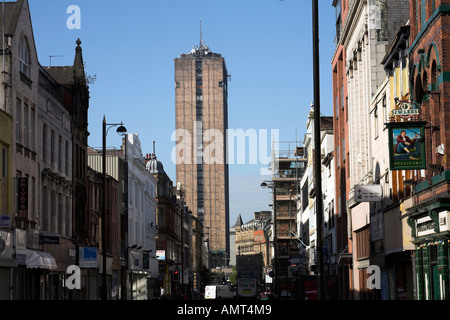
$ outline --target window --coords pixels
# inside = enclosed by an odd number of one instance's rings
[[[30,78],[30,54],[28,42],[24,36],[20,41],[19,46],[20,54],[19,52],[20,68],[20,72],[29,78]]]
[[[63,147],[62,136],[59,136],[58,145],[58,169],[60,172],[64,171],[62,169]]]
[[[55,163],[55,134],[54,130],[51,130],[51,138],[50,136],[51,142],[50,140],[51,150],[50,149],[51,154],[50,161],[51,161],[51,165],[52,169]]]
[[[65,159],[64,157],[65,165],[65,173],[67,177],[69,174],[69,144],[67,140],[65,142]]]
[[[65,229],[65,233],[66,235],[70,235],[71,233],[71,226],[70,222],[71,216],[70,206],[71,202],[69,198],[70,197],[66,197],[65,205],[66,207],[65,211],[66,217]],[[94,236],[95,238],[95,234],[94,232]]]
[[[43,162],[45,163],[47,160],[46,154],[47,152],[47,126],[45,123],[43,126],[43,135],[42,142],[43,140],[42,147],[42,152]]]
[[[374,117],[374,125],[375,135],[375,139],[377,139],[379,135],[378,118],[378,106],[375,106],[373,113]]]
[[[337,120],[339,117],[339,95],[336,91],[335,102],[334,101],[335,106],[335,116]]]
[[[50,192],[50,209],[48,223],[49,223],[48,227],[48,231],[58,233],[57,230],[57,225],[56,202],[56,197],[55,192],[56,191],[52,190]]]
[[[16,101],[16,142],[21,143],[22,141],[22,132],[21,128],[22,124],[22,116],[21,101],[22,100],[18,99]]]
[[[340,151],[339,144],[336,148],[336,160],[337,166],[339,169],[340,165]]]
[[[342,139],[342,161],[345,162],[346,154],[345,149],[346,151],[345,139],[346,138]]]
[[[1,161],[1,177],[6,178],[7,176],[7,150],[6,148],[2,148]]]
[[[370,253],[370,229],[371,228],[367,227],[356,232],[356,239],[357,255],[357,259],[366,259],[369,257]]]
[[[42,198],[42,220],[41,218],[42,223],[42,227],[44,231],[47,231],[48,229],[48,190],[46,186],[43,187]]]
[[[35,128],[35,109],[33,108],[31,108],[30,123],[30,149],[34,151],[35,149]]]
[[[57,229],[56,229],[58,233],[63,233],[64,227],[64,216],[63,207],[64,209],[63,201],[63,197],[62,193],[58,193],[58,210],[57,225]]]
[[[328,204],[329,222],[329,229],[334,228],[334,200],[333,200]]]
[[[32,219],[35,219],[36,217],[35,206],[36,188],[36,179],[35,177],[31,177],[31,196],[30,203],[31,215]]]
[[[308,206],[309,202],[308,193],[308,179],[306,179],[306,182],[302,188],[302,211],[305,211]]]
[[[29,109],[28,104],[24,103],[24,112],[23,116],[24,120],[24,135],[23,133],[24,141],[24,146],[29,147],[29,131],[28,133],[29,127]]]
[[[341,14],[341,1],[337,1],[335,5],[335,9],[336,31],[336,40],[339,41],[341,31],[342,27]]]

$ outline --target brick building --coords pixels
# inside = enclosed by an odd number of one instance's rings
[[[335,151],[337,215],[339,279],[340,299],[367,299],[373,297],[366,286],[367,268],[370,264],[371,252],[370,227],[370,216],[373,211],[368,202],[357,202],[355,196],[355,187],[359,185],[370,185],[375,184],[372,140],[373,126],[370,120],[371,100],[384,80],[386,75],[381,62],[391,41],[399,29],[408,20],[408,0],[388,1],[369,0],[365,1],[359,0],[347,1],[333,1],[336,12],[336,48],[332,63],[333,73]]]
[[[265,268],[271,265],[270,249],[270,243],[268,239],[269,234],[268,229],[271,219],[272,213],[271,211],[254,212],[254,219],[253,219],[245,223],[243,223],[240,213],[235,224],[236,240],[236,262],[238,278],[256,278],[259,284],[265,280],[264,273]]]
[[[415,246],[415,276],[416,298],[420,300],[434,300],[449,299],[449,266],[448,262],[450,243],[449,209],[450,205],[450,162],[447,161],[446,152],[450,146],[450,112],[447,106],[450,96],[450,61],[447,53],[450,48],[450,5],[450,1],[429,1],[419,0],[410,2],[410,47],[409,51],[410,65],[410,82],[411,94],[410,101],[419,107],[419,115],[414,117],[413,121],[425,121],[425,133],[423,139],[425,145],[426,161],[426,169],[417,171],[413,178],[415,183],[411,198],[412,203],[403,216],[410,226]]]
[[[345,67],[346,55],[346,51],[342,41],[342,34],[344,23],[346,22],[349,8],[349,0],[336,0],[332,2],[336,12],[336,34],[335,43],[336,47],[332,60],[332,79],[334,106],[334,143],[336,152],[343,149],[348,150],[348,122],[347,77]],[[349,163],[344,166],[340,165],[339,158],[336,157],[332,160],[335,164],[335,180],[336,190],[335,204],[336,226],[338,274],[339,284],[338,282],[340,299],[348,299],[351,297],[349,288],[351,280],[349,276],[350,272],[352,248],[351,239],[348,237],[346,201],[349,197],[350,183],[350,177],[348,169]]]
[[[222,261],[224,257],[229,257],[229,188],[228,165],[226,158],[226,149],[228,122],[228,73],[224,59],[220,54],[212,52],[206,45],[200,42],[199,46],[194,47],[191,52],[181,55],[175,59],[175,103],[177,143],[176,148],[176,181],[181,182],[185,191],[186,204],[200,220],[209,231],[209,237],[211,252],[211,263]],[[215,268],[216,264],[209,267]]]

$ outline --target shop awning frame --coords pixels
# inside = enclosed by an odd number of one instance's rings
[[[36,250],[26,249],[26,264],[27,268],[38,268],[51,270],[55,270],[57,267],[56,261],[54,257],[49,253],[41,251]]]

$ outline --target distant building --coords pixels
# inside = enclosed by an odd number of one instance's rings
[[[300,249],[298,243],[298,238],[297,209],[300,192],[301,178],[303,177],[307,163],[307,159],[304,155],[304,148],[301,147],[299,141],[285,141],[274,144],[272,151],[272,158],[271,163],[272,177],[273,207],[273,233],[274,263],[272,264],[275,276],[274,288],[278,295],[291,295],[295,292],[296,288],[291,266],[295,264],[296,268],[300,258]]]
[[[224,58],[219,54],[213,52],[201,42],[199,46],[193,48],[191,52],[181,55],[175,59],[175,102],[176,124],[176,181],[181,182],[185,190],[187,205],[200,220],[208,230],[209,245],[211,252],[211,269],[216,267],[215,263],[228,259],[230,250],[229,239],[229,188],[228,165],[226,158],[226,131],[228,127],[228,74]]]
[[[269,231],[272,215],[271,211],[254,212],[254,219],[253,219],[245,223],[243,223],[240,213],[238,216],[234,227],[235,231],[235,235],[237,278],[254,278],[258,280],[258,283],[262,284],[265,279],[264,274],[265,268],[271,265]]]
[[[181,212],[178,208],[177,200],[173,182],[165,171],[162,163],[157,158],[155,152],[151,154],[146,154],[145,161],[146,170],[156,179],[156,224],[158,232],[156,238],[156,252],[159,252],[158,261],[158,275],[156,283],[156,288],[163,287],[165,290],[165,294],[176,296],[179,292],[179,284],[172,280],[172,275],[174,270],[181,261],[181,237],[182,233],[181,228]]]

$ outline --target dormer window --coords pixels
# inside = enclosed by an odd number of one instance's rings
[[[30,78],[30,54],[28,42],[26,38],[22,37],[20,41],[19,47],[20,53],[19,57],[20,63],[20,72],[26,76],[26,77]]]

